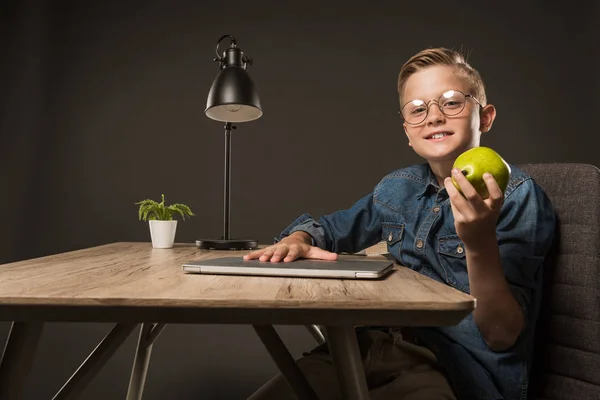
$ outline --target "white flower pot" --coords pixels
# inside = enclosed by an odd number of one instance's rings
[[[177,224],[177,220],[166,221],[156,220],[150,220],[149,225],[152,243],[154,248],[171,248],[173,247],[176,231]]]

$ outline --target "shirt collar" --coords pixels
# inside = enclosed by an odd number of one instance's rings
[[[418,193],[417,197],[420,198],[426,195],[429,191],[434,192],[439,191],[440,187],[438,183],[433,172],[428,163],[424,164],[425,170],[424,178],[426,182],[422,190]]]

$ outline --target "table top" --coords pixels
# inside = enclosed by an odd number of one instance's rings
[[[216,251],[199,249],[192,244],[177,244],[171,249],[153,249],[150,243],[116,243],[23,261],[0,265],[0,320],[33,321],[156,322],[177,323],[287,324],[429,326],[455,325],[474,309],[475,301],[473,297],[398,265],[394,272],[379,280],[357,280],[188,274],[182,272],[182,264],[188,261],[229,256],[242,256],[248,251]],[[359,256],[367,262],[371,257]]]

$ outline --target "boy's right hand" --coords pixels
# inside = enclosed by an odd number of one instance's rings
[[[305,258],[327,260],[336,260],[338,255],[315,246],[312,246],[310,236],[304,232],[295,232],[283,239],[279,242],[266,248],[253,251],[243,257],[246,260],[258,259],[261,261],[282,262],[290,262],[300,258]]]

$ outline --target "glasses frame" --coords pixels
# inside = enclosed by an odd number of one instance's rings
[[[466,94],[460,90],[454,89],[449,89],[444,91],[437,100],[433,99],[426,102],[424,102],[426,107],[426,112],[424,118],[420,122],[414,123],[408,122],[404,117],[402,111],[407,105],[414,101],[420,99],[414,99],[408,102],[403,105],[398,113],[404,122],[410,125],[419,125],[423,123],[427,118],[429,113],[430,107],[430,103],[434,101],[440,110],[440,112],[446,116],[452,117],[457,115],[461,113],[465,109],[466,105],[466,101],[463,106],[459,111],[453,114],[447,114],[443,108],[440,104],[440,101],[446,92],[452,91],[461,93],[465,97],[465,101],[469,98],[476,102],[478,106],[482,109],[483,107],[481,103],[471,94]]]

